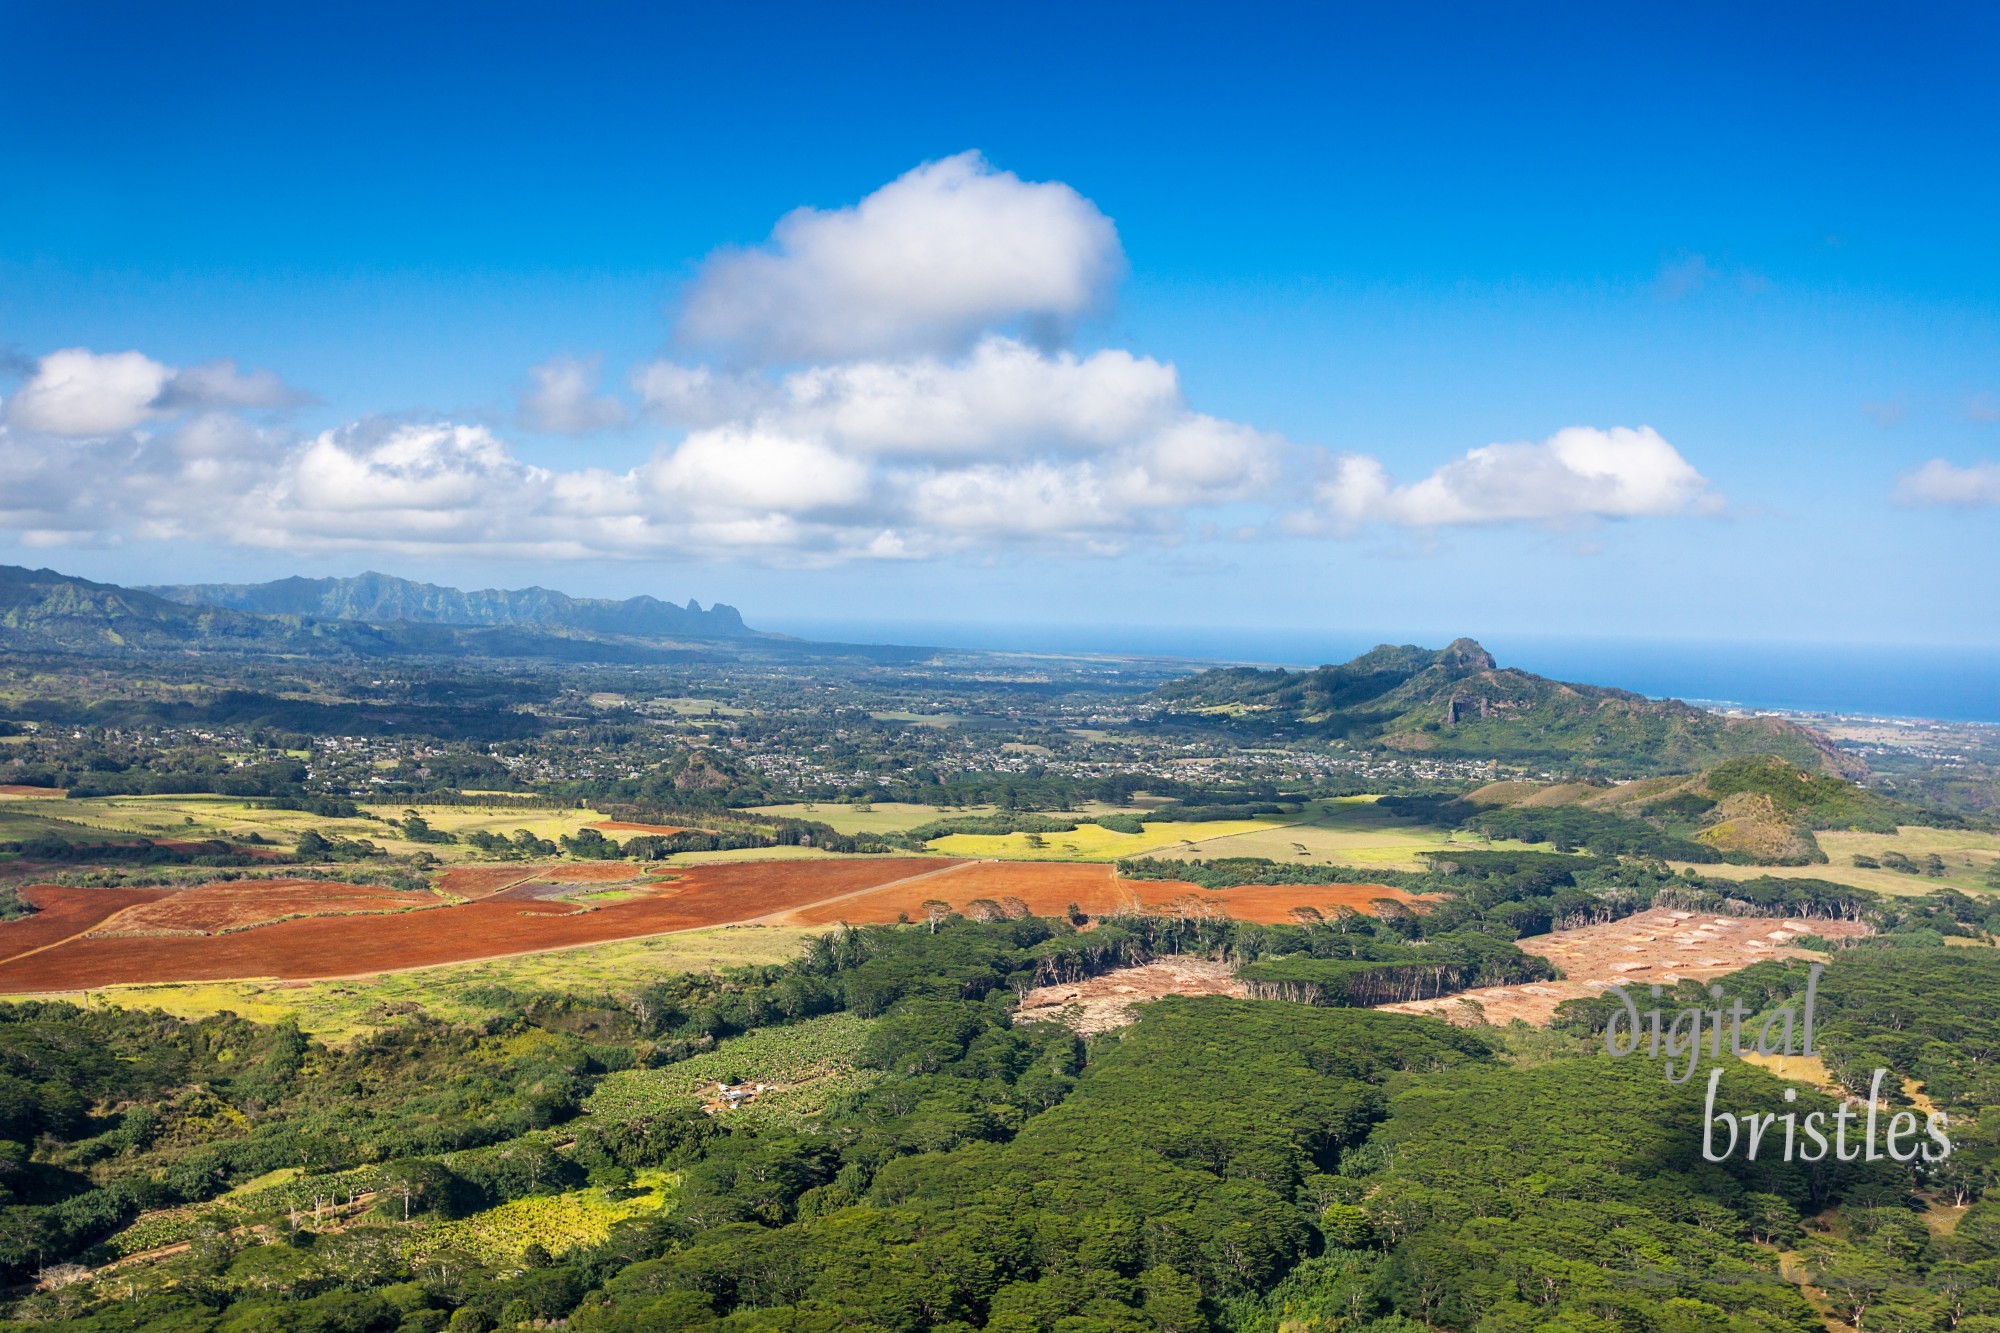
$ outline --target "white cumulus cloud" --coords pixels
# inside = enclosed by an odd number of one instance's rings
[[[106,435],[133,429],[153,415],[162,392],[175,373],[172,369],[136,351],[100,354],[80,347],[57,350],[39,359],[33,373],[6,406],[8,423],[24,431],[67,437]]]
[[[80,347],[54,351],[36,360],[31,374],[6,407],[7,424],[26,432],[68,438],[107,436],[130,431],[156,417],[202,408],[268,408],[294,405],[307,399],[267,369],[241,373],[234,361],[224,359],[185,369],[170,367],[139,352],[99,353]]]
[[[1960,467],[1941,459],[1933,459],[1899,478],[1896,499],[1906,505],[1937,507],[1976,507],[2000,504],[2000,463],[1986,461]]]
[[[1507,523],[1561,523],[1570,520],[1664,515],[1713,510],[1719,503],[1707,480],[1654,429],[1570,427],[1539,443],[1504,443],[1475,448],[1416,482],[1397,485],[1377,458],[1356,453],[1337,458],[1315,492],[1323,514],[1344,530],[1376,522],[1416,528]]]
[[[1091,202],[1061,182],[1026,182],[969,152],[919,166],[850,207],[830,210],[802,208],[781,218],[765,246],[712,255],[685,297],[678,331],[684,340],[764,363],[962,350],[988,330],[1017,325],[1044,335],[1058,332],[1101,305],[1124,268],[1114,225]]]

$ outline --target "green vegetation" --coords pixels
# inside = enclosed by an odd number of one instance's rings
[[[1838,770],[1848,767],[1824,739],[1793,724],[1770,719],[1727,719],[1676,701],[1658,701],[1620,690],[1558,682],[1515,669],[1502,669],[1479,644],[1463,638],[1438,651],[1384,645],[1347,663],[1301,672],[1219,668],[1161,687],[1158,696],[1172,722],[1246,734],[1300,734],[1436,755],[1494,757],[1521,762],[1552,763],[1609,776],[1686,772],[1736,756],[1771,752],[1798,766]]]
[[[712,1093],[716,1085],[766,1085],[728,1113],[733,1120],[768,1126],[794,1126],[821,1112],[832,1100],[864,1088],[872,1078],[858,1069],[870,1025],[851,1014],[838,1013],[783,1027],[762,1029],[721,1043],[716,1049],[661,1068],[618,1072],[605,1080],[586,1102],[585,1109],[599,1123],[645,1120],[673,1110],[692,1111],[705,1101],[719,1101]]]

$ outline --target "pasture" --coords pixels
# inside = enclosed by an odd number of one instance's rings
[[[71,839],[138,837],[164,841],[240,840],[254,834],[289,850],[309,827],[330,838],[364,839],[393,854],[408,855],[423,849],[448,862],[476,855],[471,849],[459,844],[419,844],[403,838],[391,825],[413,807],[433,829],[458,835],[477,830],[507,836],[522,828],[552,841],[604,820],[604,814],[590,809],[509,809],[496,806],[430,806],[389,803],[361,805],[368,818],[330,819],[299,811],[272,809],[257,801],[196,794],[192,795],[96,797],[64,800],[0,799],[0,838],[17,838],[47,832]]]
[[[873,834],[900,833],[937,819],[952,816],[982,816],[994,814],[997,808],[992,805],[954,808],[923,804],[880,802],[856,805],[828,802],[804,803],[747,807],[749,813],[823,823],[844,834]]]
[[[1527,845],[1504,840],[1490,843],[1460,834],[1455,842],[1448,832],[1399,816],[1377,805],[1374,797],[1362,796],[1312,802],[1303,815],[1287,820],[1256,821],[1252,824],[1196,824],[1147,826],[1180,833],[1180,840],[1148,854],[1167,859],[1214,859],[1226,857],[1263,857],[1283,864],[1354,866],[1360,868],[1423,870],[1419,853],[1466,845],[1482,850],[1519,850]]]
[[[1068,833],[984,835],[959,834],[936,839],[927,845],[934,851],[949,856],[1018,860],[1112,862],[1134,856],[1175,855],[1172,849],[1196,847],[1197,843],[1283,828],[1287,825],[1273,818],[1202,823],[1149,822],[1139,834],[1121,833],[1093,824],[1082,824]]]

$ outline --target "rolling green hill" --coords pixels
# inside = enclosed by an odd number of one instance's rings
[[[1495,783],[1467,794],[1464,803],[1487,810],[1471,822],[1494,836],[1525,837],[1539,829],[1582,845],[1604,836],[1603,820],[1640,821],[1671,836],[1687,839],[1729,859],[1771,864],[1806,864],[1827,860],[1813,834],[1830,830],[1894,833],[1899,826],[1932,824],[1956,818],[1927,811],[1773,754],[1727,760],[1696,774],[1615,785]],[[1663,853],[1696,860],[1684,853]]]
[[[1164,722],[1254,733],[1334,739],[1449,757],[1486,758],[1549,764],[1609,776],[1693,772],[1727,758],[1772,753],[1813,771],[1849,776],[1858,768],[1818,733],[1784,720],[1726,718],[1675,700],[1656,700],[1624,690],[1563,682],[1497,664],[1491,654],[1471,639],[1460,639],[1441,650],[1384,645],[1346,663],[1301,672],[1224,667],[1170,683],[1157,692]]]

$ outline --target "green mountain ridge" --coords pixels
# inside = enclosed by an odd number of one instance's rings
[[[140,590],[182,605],[211,606],[252,613],[374,623],[402,622],[462,626],[509,626],[638,637],[730,638],[756,636],[735,608],[720,602],[705,610],[693,599],[683,607],[647,595],[619,601],[575,597],[537,586],[511,591],[495,589],[469,591],[414,581],[372,571],[350,578],[289,578],[258,584],[190,584],[146,587]]]
[[[1163,721],[1243,732],[1333,739],[1449,758],[1485,758],[1557,764],[1608,777],[1696,771],[1726,759],[1758,754],[1776,754],[1799,766],[1849,778],[1866,771],[1818,732],[1778,718],[1727,718],[1676,700],[1652,698],[1622,689],[1558,681],[1499,663],[1474,639],[1459,638],[1439,651],[1411,645],[1382,645],[1345,663],[1303,671],[1224,667],[1172,682],[1156,691]]]
[[[474,594],[378,575],[355,580],[285,580],[263,585],[185,585],[169,589],[175,596],[78,578],[49,569],[0,566],[0,650],[123,656],[148,653],[206,653],[352,660],[383,658],[537,658],[557,661],[643,664],[712,659],[856,657],[900,661],[924,657],[930,649],[895,646],[821,644],[748,629],[733,607],[678,607],[646,597],[622,603],[574,599],[546,589]],[[262,606],[318,606],[318,610],[263,611],[183,601],[204,586],[237,590],[236,600]],[[425,617],[374,621],[344,616],[408,611]],[[486,618],[461,624],[441,618],[455,613]]]

